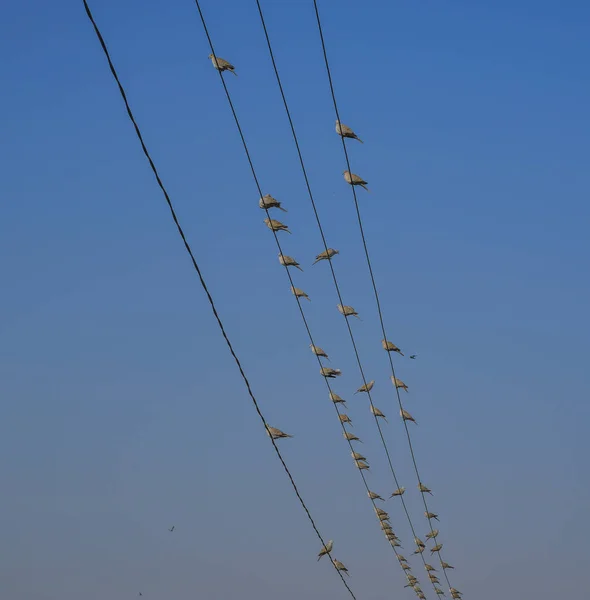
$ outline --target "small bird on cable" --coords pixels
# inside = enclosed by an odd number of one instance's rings
[[[371,391],[374,385],[375,381],[371,379],[371,381],[361,386],[355,393],[362,393],[366,392],[367,393]]]
[[[348,306],[339,304],[337,306],[339,312],[346,317],[351,316],[355,316],[360,319],[357,312],[356,311],[352,306]]]
[[[370,499],[373,500],[380,500],[385,501],[384,498],[383,498],[378,494],[369,490],[368,492],[367,492]]]
[[[286,267],[293,266],[297,268],[301,271],[303,271],[298,262],[293,258],[289,256],[285,255],[279,254],[279,260],[280,264]]]
[[[364,143],[353,131],[351,128],[343,124],[341,124],[339,120],[336,120],[336,127],[335,127],[337,134],[344,138],[349,138],[358,140],[360,143]]]
[[[399,554],[397,555],[398,561],[403,562],[405,562],[407,559],[401,554]]]
[[[425,537],[428,539],[432,539],[437,537],[439,535],[439,531],[438,529],[434,529],[427,533]]]
[[[345,423],[350,424],[352,427],[352,421],[348,415],[343,413],[341,414],[339,414],[339,418],[340,422],[344,424]]]
[[[419,491],[423,493],[428,493],[431,495],[433,495],[431,489],[424,485],[420,482],[418,486]]]
[[[435,587],[434,590],[436,594],[441,596],[445,596],[445,594],[443,590],[437,587]]]
[[[432,574],[429,574],[429,578],[431,582],[431,583],[435,584],[439,584],[440,583],[439,578]]]
[[[289,212],[281,206],[281,202],[277,200],[269,194],[267,194],[260,198],[259,203],[259,208],[264,209],[277,208],[284,212]]]
[[[329,260],[334,256],[340,253],[338,252],[340,251],[330,248],[329,248],[325,251],[324,251],[317,255],[315,260],[313,264],[315,265],[317,263],[323,260]]]
[[[375,417],[379,417],[383,418],[386,423],[387,421],[387,420],[385,416],[380,409],[377,408],[373,406],[370,407],[371,412]]]
[[[322,367],[320,370],[320,374],[325,377],[328,378],[334,378],[341,375],[341,370],[339,369],[334,369],[327,367]]]
[[[442,568],[445,569],[454,569],[454,567],[447,563],[443,561],[441,564]]]
[[[425,512],[425,517],[430,520],[431,519],[433,519],[439,521],[438,514],[437,514],[430,512]]]
[[[403,420],[406,421],[411,421],[417,424],[416,420],[413,418],[411,414],[404,409],[401,409],[400,412],[400,416],[402,416]]]
[[[362,442],[357,436],[350,432],[346,431],[347,432],[343,432],[344,437],[349,441],[358,441],[362,443]]]
[[[333,541],[329,540],[326,544],[320,551],[318,555],[318,561],[325,555],[329,554],[332,551],[333,547]]]
[[[285,438],[292,438],[293,436],[285,433],[279,429],[274,427],[268,426],[267,427],[267,434],[274,440]]]
[[[228,71],[237,76],[237,73],[235,73],[235,67],[230,63],[226,60],[220,57],[216,57],[214,54],[210,54],[208,57],[212,61],[214,68],[220,72]]]
[[[361,454],[357,452],[353,451],[351,453],[352,458],[356,461],[365,461],[368,459]]]
[[[411,570],[411,567],[409,565],[405,563],[401,563],[400,566],[403,570]]]
[[[405,487],[400,487],[394,491],[390,497],[402,496],[405,492]]]
[[[430,572],[435,572],[438,570],[432,566],[428,564],[425,564],[425,569]]]
[[[333,392],[330,392],[329,396],[331,401],[335,404],[342,403],[346,407],[346,403],[344,399],[343,399],[337,394]]]
[[[277,220],[266,218],[264,221],[268,228],[275,232],[281,231],[285,231],[290,234],[292,233],[289,230],[287,225],[284,224]]]
[[[323,357],[329,360],[327,353],[321,348],[312,344],[310,344],[310,348],[313,353],[317,356]]]
[[[384,350],[388,352],[396,352],[400,354],[401,356],[405,356],[404,355],[398,347],[393,343],[384,339],[381,343]]]
[[[435,554],[433,553],[438,552],[442,549],[443,545],[444,544],[438,544],[431,549],[431,554]]]
[[[332,561],[337,570],[340,571],[344,572],[348,575],[349,575],[348,570],[343,563],[338,560],[335,559]]]
[[[407,393],[408,391],[408,387],[402,380],[398,379],[391,375],[391,379],[393,384],[396,388],[399,388],[404,389]]]
[[[292,293],[298,298],[305,298],[309,301],[311,301],[308,295],[302,290],[293,286],[290,287]]]
[[[355,461],[355,464],[359,470],[369,470],[369,468],[370,468],[368,464],[362,461]]]
[[[344,178],[346,182],[353,186],[359,186],[363,187],[367,191],[369,191],[366,185],[369,183],[357,175],[346,170],[343,172]]]

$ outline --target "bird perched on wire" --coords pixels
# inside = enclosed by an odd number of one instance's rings
[[[431,582],[431,583],[435,584],[439,584],[440,582],[440,580],[435,575],[431,574],[428,575]]]
[[[371,381],[361,386],[355,393],[367,393],[371,391],[374,385],[375,381],[371,379]]]
[[[435,572],[438,570],[431,565],[426,563],[425,565],[425,569],[429,572]]]
[[[409,412],[404,409],[400,409],[400,415],[403,419],[405,421],[411,421],[417,424],[416,420],[413,417]]]
[[[445,594],[443,590],[437,587],[435,587],[434,590],[437,595],[441,596],[445,596]]]
[[[280,264],[286,267],[293,266],[300,270],[300,272],[304,270],[301,268],[299,263],[293,258],[289,256],[281,254],[279,254],[279,260]]]
[[[371,405],[370,409],[372,414],[376,417],[378,417],[383,418],[386,423],[387,421],[387,420],[385,416],[380,409],[377,408]]]
[[[431,548],[431,554],[435,554],[433,553],[438,552],[442,549],[443,545],[444,544],[440,543]]]
[[[369,191],[366,185],[369,183],[357,175],[353,173],[352,174],[348,171],[344,171],[343,174],[346,182],[353,186],[359,186],[363,187],[367,191]]]
[[[338,304],[337,307],[339,312],[346,317],[351,316],[355,316],[360,319],[355,309],[351,306],[344,305]]]
[[[341,124],[339,120],[336,120],[336,127],[335,127],[337,134],[344,138],[349,138],[358,140],[360,143],[364,143],[353,131],[351,128],[343,124]]]
[[[312,352],[313,353],[317,356],[319,356],[325,358],[329,360],[327,353],[321,348],[312,344],[310,344],[310,348]]]
[[[447,563],[443,561],[441,564],[442,568],[445,569],[454,569],[454,567]]]
[[[259,208],[267,210],[271,208],[277,208],[284,212],[289,212],[281,206],[281,202],[277,200],[269,194],[267,194],[260,198],[259,203]]]
[[[325,555],[329,554],[332,551],[333,547],[333,541],[329,540],[326,544],[320,551],[318,555],[318,561]]]
[[[311,301],[308,295],[302,290],[293,286],[290,287],[292,293],[298,298],[305,298],[309,301]]]
[[[398,347],[393,343],[384,339],[381,343],[384,350],[388,352],[396,352],[400,354],[401,356],[405,356],[404,355]]]
[[[406,563],[401,563],[400,566],[404,571],[411,570],[411,566]]]
[[[350,432],[346,431],[342,433],[347,441],[358,441],[362,443],[362,442],[357,436]]]
[[[430,520],[431,519],[433,519],[439,521],[438,514],[437,514],[430,512],[425,512],[425,517]]]
[[[404,391],[408,392],[408,387],[402,380],[395,378],[392,374],[391,379],[393,384],[396,388],[400,388],[406,390]]]
[[[268,228],[275,232],[281,231],[285,231],[291,234],[289,230],[287,225],[284,224],[277,220],[273,219],[266,218],[264,221]]]
[[[274,440],[285,438],[292,438],[293,436],[285,433],[279,429],[274,427],[268,426],[267,427],[267,434]]]
[[[237,76],[237,73],[235,73],[235,67],[230,63],[226,60],[220,57],[216,57],[214,54],[210,54],[208,57],[212,61],[214,68],[220,72],[228,71]]]
[[[355,464],[359,470],[369,470],[369,468],[370,468],[368,464],[362,461],[355,461]]]
[[[405,487],[400,487],[394,491],[390,497],[394,497],[401,496],[405,493]]]
[[[317,263],[323,260],[329,260],[336,255],[339,254],[339,251],[331,248],[329,248],[325,251],[324,251],[317,255],[315,260],[313,264],[315,265]]]
[[[327,367],[322,367],[320,370],[320,374],[325,377],[328,378],[334,378],[341,375],[341,370],[339,369],[334,369]]]
[[[339,414],[339,419],[341,423],[346,423],[351,425],[352,427],[352,421],[348,415],[344,413],[340,413],[342,414]]]
[[[385,501],[384,498],[383,498],[378,494],[369,490],[368,493],[369,498],[372,500],[380,500]]]
[[[357,452],[353,451],[351,453],[352,458],[356,461],[359,460],[364,461],[368,460],[363,455]]]
[[[337,570],[340,571],[344,572],[348,575],[349,575],[348,570],[343,563],[338,560],[335,559],[332,561]]]
[[[427,533],[425,537],[428,539],[432,539],[437,537],[439,535],[439,531],[438,529],[434,529]]]
[[[428,493],[431,495],[433,495],[430,489],[426,486],[420,482],[418,485],[418,488],[420,492],[424,493]]]
[[[346,403],[344,399],[343,399],[337,394],[333,392],[330,392],[329,396],[332,401],[334,404],[341,403],[345,405],[346,407]]]

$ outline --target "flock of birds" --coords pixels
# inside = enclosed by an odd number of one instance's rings
[[[405,587],[411,587],[420,600],[424,600],[425,596],[405,557],[397,552],[396,548],[401,546],[400,541],[390,525],[388,512],[375,506],[375,511],[380,522],[380,526],[387,539],[396,552],[401,567],[405,573],[408,583]],[[278,200],[269,194],[260,198],[259,207],[267,212],[271,209],[287,212]],[[234,66],[225,59],[209,54],[214,68],[220,72],[230,72],[237,76]],[[368,191],[368,182],[361,177],[346,170],[343,174],[345,182],[352,186],[359,186]],[[336,120],[335,130],[338,135],[345,139],[353,139],[363,143],[352,129]],[[440,582],[432,565],[425,563],[426,571],[437,595],[444,596],[444,591],[438,586]],[[288,226],[280,221],[267,217],[263,223],[274,232],[284,231],[290,234]],[[438,554],[444,545],[437,541],[438,529],[433,529],[425,535],[426,540],[431,540],[435,543],[430,549],[431,555]],[[313,265],[326,260],[330,261],[340,253],[337,249],[329,248],[316,256]],[[300,264],[295,258],[279,253],[279,261],[282,266],[295,268],[303,271]],[[267,425],[267,433],[273,440],[277,440],[294,437],[278,428]],[[368,470],[369,466],[366,457],[354,450],[351,455],[358,470]],[[320,375],[328,379],[333,379],[341,375],[341,370],[321,365]],[[354,317],[361,319],[354,307],[338,304],[337,309],[345,318]],[[383,339],[381,343],[383,350],[404,356],[399,347],[389,340]],[[334,543],[331,539],[319,552],[318,561],[325,555],[331,556]],[[319,358],[329,360],[328,354],[318,346],[310,344],[311,351]],[[426,549],[426,543],[417,537],[413,539],[417,548],[412,554],[422,554]],[[400,415],[403,421],[418,424],[413,416],[405,409],[400,408]],[[408,386],[401,380],[392,375],[391,380],[394,387],[408,392]],[[357,389],[355,393],[370,393],[376,382],[372,380]],[[290,292],[298,298],[310,299],[307,293],[293,285]],[[330,392],[330,400],[336,404],[341,404],[346,408],[346,401],[334,392]],[[354,434],[344,428],[344,438],[350,442],[363,442]],[[336,559],[331,560],[337,570],[348,575],[348,570],[342,562]],[[343,426],[352,426],[352,421],[347,414],[339,412],[339,418]],[[387,421],[385,414],[371,403],[371,413],[376,417]],[[463,593],[450,586],[450,595],[455,600],[460,600]],[[432,494],[432,490],[419,481],[418,488],[422,494]],[[405,487],[400,487],[391,494],[390,498],[401,497],[405,492]],[[426,511],[425,516],[429,522],[439,519],[437,514]],[[446,571],[455,568],[447,563],[439,556],[441,568]],[[369,490],[369,498],[373,501],[385,499],[378,494]],[[413,354],[408,357],[413,360],[418,356]]]

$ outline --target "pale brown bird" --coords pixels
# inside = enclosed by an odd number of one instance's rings
[[[318,561],[325,555],[329,554],[332,551],[333,547],[333,541],[329,540],[326,544],[320,551],[318,555]]]
[[[409,412],[404,409],[400,409],[400,415],[403,419],[405,421],[411,421],[417,424],[416,420],[415,420]]]
[[[335,249],[329,248],[326,250],[328,251],[324,251],[317,255],[315,260],[313,264],[315,265],[317,263],[323,260],[329,260],[336,255],[339,254],[339,251]]]
[[[375,512],[378,514],[383,514],[387,515],[387,512],[384,510],[378,507],[375,507]]]
[[[237,73],[235,73],[235,67],[230,63],[226,60],[220,57],[216,57],[214,54],[210,54],[208,57],[212,61],[214,68],[220,72],[228,71],[237,76]]]
[[[353,451],[351,453],[352,458],[356,461],[358,460],[362,461],[366,461],[367,459],[360,453]]]
[[[357,175],[353,173],[352,174],[348,171],[344,171],[343,174],[346,182],[353,186],[362,186],[365,190],[369,191],[366,186],[368,182],[363,179]]]
[[[344,437],[349,441],[358,441],[362,443],[362,442],[357,436],[350,432],[343,432]]]
[[[420,482],[418,486],[419,491],[423,493],[428,493],[431,495],[433,495],[431,491],[428,487],[424,485]]]
[[[317,356],[323,357],[329,360],[327,353],[321,348],[312,344],[310,344],[310,348],[312,352],[313,353]]]
[[[415,537],[414,540],[416,545],[420,547],[425,547],[425,543],[419,538]]]
[[[340,571],[345,572],[348,576],[348,570],[343,563],[338,560],[335,559],[332,561],[337,570]]]
[[[344,138],[349,138],[358,140],[361,144],[363,141],[355,134],[351,128],[343,124],[341,124],[339,120],[336,120],[336,127],[335,127],[337,134]]]
[[[332,401],[334,404],[341,403],[345,405],[346,407],[346,403],[344,399],[343,399],[337,394],[333,392],[330,392],[329,396]]]
[[[425,550],[425,548],[423,547],[417,547],[417,549],[412,553],[415,554],[422,554]]]
[[[355,461],[355,464],[359,470],[369,470],[370,468],[368,464],[362,461]]]
[[[393,376],[391,376],[391,378],[393,385],[397,388],[404,389],[407,393],[408,391],[408,387],[402,380],[398,379]]]
[[[398,347],[393,343],[384,339],[383,339],[381,343],[384,350],[388,352],[396,352],[400,354],[401,356],[405,356],[404,355]]]
[[[360,318],[358,314],[355,309],[351,306],[342,305],[338,304],[337,307],[339,312],[346,317],[353,316],[357,317],[360,321]]]
[[[279,254],[279,260],[280,264],[286,267],[293,266],[300,270],[301,271],[303,271],[298,262],[293,258],[289,256],[281,254]]]
[[[267,210],[271,208],[277,208],[284,212],[288,212],[286,209],[282,208],[281,203],[269,194],[265,194],[259,201],[259,208]]]
[[[437,587],[435,587],[434,590],[436,594],[441,596],[445,596],[445,594],[443,590]]]
[[[430,572],[435,572],[438,570],[429,564],[425,564],[425,569]]]
[[[426,597],[425,596],[423,592],[421,592],[416,594],[419,599],[421,600],[425,600]]]
[[[384,498],[383,498],[378,494],[369,490],[368,493],[368,497],[372,500],[380,500],[385,501]]]
[[[274,427],[268,426],[267,427],[267,433],[271,438],[275,440],[285,438],[292,438],[293,436],[285,433],[279,429]]]
[[[387,515],[378,515],[379,520],[382,521],[388,521],[389,519],[389,515],[385,514]]]
[[[367,393],[371,391],[374,385],[375,381],[371,379],[371,381],[361,386],[355,393],[360,393],[367,392]]]
[[[426,512],[424,513],[427,519],[433,519],[439,521],[438,516],[439,515],[431,512]]]
[[[400,567],[404,570],[411,570],[411,566],[405,563],[401,563]]]
[[[341,414],[339,414],[339,419],[341,423],[347,423],[351,425],[352,427],[352,421],[348,415],[343,413]]]
[[[454,567],[447,563],[443,561],[441,564],[442,568],[445,569],[454,569]]]
[[[380,525],[382,530],[386,531],[390,530],[393,534],[392,528],[390,524],[385,522],[381,522]]]
[[[327,367],[322,367],[320,370],[320,374],[326,378],[334,378],[341,375],[341,370],[339,369],[334,369]]]
[[[433,553],[438,552],[442,549],[443,546],[444,545],[440,543],[431,548],[431,554],[435,554]]]
[[[439,535],[439,531],[438,529],[434,529],[427,533],[425,537],[428,539],[432,539],[437,537]]]
[[[402,547],[400,543],[397,539],[393,539],[395,540],[390,540],[390,545],[393,547]]]
[[[462,593],[460,592],[456,589],[452,587],[451,586],[450,591],[452,595],[456,595],[458,597],[462,596]]]
[[[402,496],[405,492],[405,487],[400,487],[394,491],[390,497]]]
[[[302,290],[293,286],[290,287],[292,293],[298,298],[305,298],[309,301],[311,300],[310,299],[308,295]]]
[[[385,416],[380,409],[377,408],[373,406],[371,406],[370,409],[372,414],[376,417],[380,417],[383,418],[387,423],[387,420]]]
[[[289,230],[287,225],[284,224],[277,220],[266,218],[264,221],[268,228],[275,232],[281,231],[285,231],[290,234],[292,233]]]
[[[432,583],[436,584],[440,583],[439,579],[434,575],[433,574],[429,574],[429,578]]]
[[[398,554],[397,557],[398,561],[401,562],[405,562],[407,560],[402,554]]]

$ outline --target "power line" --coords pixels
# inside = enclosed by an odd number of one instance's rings
[[[305,502],[302,497],[291,473],[274,439],[270,434],[269,427],[252,390],[248,379],[230,341],[198,264],[195,258],[178,219],[170,198],[147,148],[140,130],[132,112],[125,92],[114,66],[102,35],[95,21],[87,1],[83,0],[85,11],[93,27],[109,65],[110,70],[116,82],[125,105],[129,118],[133,125],[143,151],[159,186],[163,193],[178,232],[182,240],[208,300],[215,318],[230,352],[237,366],[258,415],[268,434],[269,438],[295,493],[324,549],[326,544],[315,523]],[[334,568],[352,598],[357,599],[339,569],[332,563]],[[328,553],[330,559],[332,554]]]
[[[278,69],[260,0],[255,0],[260,18],[273,68],[293,138],[302,172],[317,224],[326,253],[328,252],[328,246],[312,191],[299,142]],[[397,488],[400,487],[386,442],[377,416],[373,414],[392,475]],[[347,317],[345,319],[354,351],[364,384],[367,384],[353,332]],[[334,267],[331,260],[329,260],[332,277],[340,304],[344,305]],[[403,496],[400,496],[403,508],[414,538],[418,537]],[[374,408],[370,392],[367,392],[371,408]],[[426,561],[421,553],[422,561],[426,567]]]
[[[363,227],[362,220],[356,194],[355,188],[351,185],[358,221],[368,268],[374,293],[382,332],[385,340],[387,339],[379,297]],[[322,48],[333,103],[337,119],[340,123],[340,117],[330,69],[317,1],[313,0],[314,7]],[[403,419],[404,426],[414,468],[419,484],[422,483],[413,447],[410,433],[408,428],[407,421]],[[391,372],[394,379],[393,384],[395,389],[400,410],[403,410],[403,405],[398,387],[395,382],[395,370],[390,352],[388,354]],[[432,532],[434,530],[432,519],[428,516],[430,513],[425,496],[425,492],[421,491],[422,500],[424,505],[426,517]],[[344,137],[341,136],[342,145],[345,156],[348,172],[351,173],[351,167]],[[450,588],[452,588],[445,568],[443,567],[443,574]],[[438,555],[442,568],[443,562],[442,555],[439,550]],[[438,546],[437,536],[433,536],[434,541]]]

